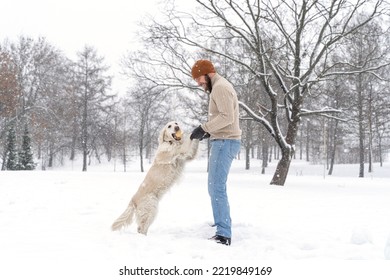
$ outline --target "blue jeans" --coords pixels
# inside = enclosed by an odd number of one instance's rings
[[[218,139],[216,140],[211,140],[211,148],[209,162],[208,185],[208,190],[211,200],[212,209],[214,218],[214,223],[217,228],[216,234],[226,237],[231,238],[231,225],[230,208],[228,200],[226,184],[231,165],[233,160],[240,150],[241,140],[230,140],[232,139],[222,140]]]

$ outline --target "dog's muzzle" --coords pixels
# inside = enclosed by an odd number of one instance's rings
[[[179,127],[175,127],[175,133],[172,134],[172,136],[176,141],[180,141],[182,137],[182,133],[183,134]]]

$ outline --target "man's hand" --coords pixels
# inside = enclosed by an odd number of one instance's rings
[[[203,137],[198,140],[203,141],[201,140],[206,139],[210,137],[210,134],[207,132],[202,136]]]
[[[191,140],[196,139],[201,140],[205,138],[207,138],[206,134],[210,135],[202,129],[201,125],[198,126],[198,127],[194,129],[190,136],[190,138]],[[210,137],[209,135],[208,137]]]

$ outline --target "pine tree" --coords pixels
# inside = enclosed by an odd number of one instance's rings
[[[31,137],[30,139],[28,128],[26,124],[25,128],[22,141],[22,145],[21,149],[19,153],[19,170],[34,170],[36,165],[33,160],[33,153],[31,149]]]
[[[9,125],[7,140],[6,165],[6,169],[9,170],[17,170],[18,166],[18,161],[16,147],[16,137],[14,125],[13,123]]]

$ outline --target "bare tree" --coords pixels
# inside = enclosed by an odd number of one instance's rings
[[[63,56],[60,51],[50,44],[43,38],[34,39],[21,36],[17,42],[7,42],[4,47],[9,55],[10,59],[6,62],[8,69],[13,69],[16,79],[12,79],[15,85],[13,99],[12,114],[15,119],[16,125],[16,133],[19,137],[23,132],[23,128],[27,125],[30,132],[33,142],[37,148],[37,157],[41,158],[43,149],[48,150],[49,158],[49,166],[55,152],[63,147],[66,131],[64,124],[60,115],[56,115],[64,108],[68,108],[63,103],[59,102],[62,96],[62,91],[68,81],[66,79],[66,66],[70,64]]]
[[[20,89],[20,96],[17,111],[18,118],[24,120],[30,118],[32,112],[39,110],[42,108],[37,104],[46,93],[48,88],[53,82],[52,69],[59,64],[58,58],[60,55],[60,51],[47,42],[45,38],[39,38],[35,40],[29,37],[25,37],[21,36],[16,43],[12,43],[8,46],[12,58],[12,62],[18,74],[18,85]]]
[[[359,177],[364,177],[364,167],[366,160],[368,163],[368,172],[372,172],[372,158],[374,131],[373,127],[374,121],[374,115],[379,112],[380,104],[383,103],[383,99],[379,97],[382,90],[381,85],[386,79],[386,73],[376,70],[377,66],[381,65],[382,61],[389,61],[389,48],[385,41],[388,36],[387,32],[383,30],[377,21],[373,20],[346,38],[344,55],[344,59],[349,62],[343,66],[347,71],[354,74],[349,79],[349,83],[356,94],[350,95],[350,103],[354,104],[351,115],[356,117],[351,119],[352,123],[356,123],[358,128],[357,130],[359,142]],[[375,71],[360,71],[363,69],[375,69]]]
[[[7,131],[9,135],[11,130],[10,131],[9,125],[16,116],[16,110],[19,97],[20,93],[20,89],[17,82],[17,71],[13,66],[12,59],[8,52],[0,49],[0,139],[2,143],[3,148],[2,159],[2,163],[1,170],[5,170],[6,164],[6,159],[8,152],[8,146],[10,141],[7,141]]]
[[[82,171],[87,171],[87,156],[95,149],[94,144],[94,138],[99,132],[100,126],[99,122],[104,114],[108,113],[113,103],[107,101],[112,100],[113,96],[108,95],[108,90],[111,83],[111,77],[106,74],[108,68],[103,63],[103,58],[98,56],[97,52],[93,47],[85,46],[83,50],[78,53],[78,60],[75,65],[76,77],[78,81],[78,92],[77,90],[78,104],[80,105],[81,143],[83,154],[83,164]]]
[[[51,79],[49,83],[43,87],[42,96],[36,104],[37,109],[32,113],[32,117],[35,127],[33,137],[38,149],[38,158],[41,159],[41,165],[42,169],[54,166],[54,162],[57,155],[62,155],[61,151],[66,151],[70,146],[70,141],[72,133],[70,124],[71,123],[73,103],[67,92],[67,88],[70,87],[73,81],[69,78],[72,72],[70,60],[63,57],[58,57],[56,65],[49,70]]]
[[[20,93],[20,88],[18,87],[17,78],[18,74],[12,62],[12,58],[10,54],[6,51],[2,51],[0,50],[0,116],[3,118],[13,117],[11,116],[16,114],[15,110]]]
[[[386,148],[384,146],[384,140],[390,138],[389,136],[390,126],[388,122],[388,117],[390,114],[390,95],[388,83],[385,83],[380,93],[381,98],[377,98],[382,102],[377,106],[377,110],[378,110],[374,116],[374,129],[376,137],[377,147],[377,159],[379,162],[381,167],[383,166],[384,156]]]
[[[131,126],[133,133],[133,139],[136,139],[140,160],[140,170],[144,173],[144,155],[150,154],[152,148],[156,141],[161,128],[167,122],[176,119],[181,110],[175,102],[176,97],[184,101],[183,95],[187,95],[188,93],[179,94],[177,90],[181,89],[178,82],[171,78],[163,79],[164,71],[168,69],[166,65],[164,67],[164,55],[160,53],[158,46],[154,44],[153,48],[160,59],[151,59],[149,53],[141,51],[131,52],[126,55],[121,61],[122,67],[122,73],[133,82],[129,88],[125,98],[127,115],[129,120],[131,120]],[[191,98],[184,102],[186,108],[191,108]],[[150,78],[156,76],[161,78]]]
[[[131,129],[134,133],[133,139],[136,140],[137,145],[140,158],[140,168],[141,172],[144,172],[144,160],[145,150],[151,149],[152,144],[156,142],[160,129],[168,120],[170,116],[170,111],[174,107],[165,106],[165,93],[155,86],[149,85],[145,82],[129,90],[128,94],[125,99],[127,108],[128,118],[130,120]]]
[[[261,80],[262,85],[258,90],[265,90],[270,106],[263,106],[262,112],[256,112],[246,104],[241,103],[242,108],[252,117],[264,125],[274,138],[281,150],[282,157],[279,161],[271,183],[277,185],[284,185],[288,172],[301,119],[306,116],[315,115],[329,116],[340,111],[332,108],[305,108],[305,100],[316,83],[343,73],[335,72],[336,67],[340,62],[333,63],[327,59],[345,38],[384,13],[388,6],[385,1],[360,0],[351,2],[342,0],[321,1],[303,0],[299,1],[291,0],[224,1],[204,0],[195,0],[202,9],[189,13],[181,13],[174,9],[167,13],[167,18],[163,24],[155,22],[149,31],[149,36],[165,46],[165,51],[171,51],[169,55],[183,57],[171,48],[178,43],[205,51],[211,55],[233,61],[237,66],[245,68]],[[226,50],[227,41],[230,46],[244,43],[249,51],[244,58],[236,52],[242,52],[242,48]],[[378,66],[360,68],[358,72],[374,71],[389,62],[385,61]],[[284,110],[284,118],[278,113]],[[260,99],[258,104],[264,103]],[[189,23],[193,24],[188,28]]]

